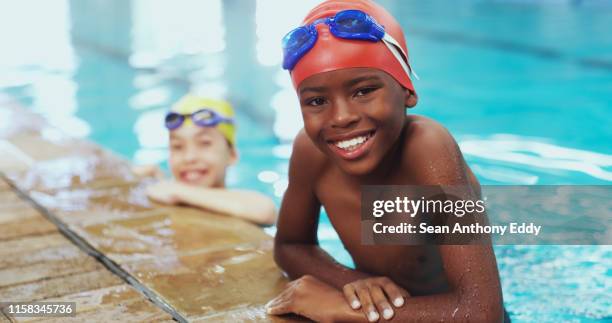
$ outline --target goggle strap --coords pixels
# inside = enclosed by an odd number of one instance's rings
[[[229,123],[233,123],[233,118],[229,118],[216,111],[211,108],[206,107],[202,107],[202,108],[190,114],[184,116],[192,116],[195,114],[204,110],[212,114],[214,119],[214,117],[221,118],[219,119],[223,122]]]
[[[412,79],[411,74],[416,80],[420,80],[418,75],[411,66],[407,62],[407,56],[397,41],[392,36],[387,33],[385,33],[382,40],[383,42],[393,54],[395,58],[399,61],[407,75]]]
[[[410,79],[411,72],[410,74],[410,69],[407,64],[401,56],[395,46],[384,40],[383,41],[383,42],[388,48],[391,52],[395,58],[401,65],[404,71],[408,76]]]

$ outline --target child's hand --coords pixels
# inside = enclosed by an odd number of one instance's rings
[[[404,305],[404,297],[409,297],[409,293],[405,290],[397,285],[390,279],[386,277],[374,277],[355,281],[344,286],[343,289],[344,295],[350,306],[357,311],[360,307],[370,322],[376,322],[381,317],[380,312],[384,319],[388,320],[392,318],[394,313],[391,303],[398,308]]]
[[[364,317],[359,313],[356,315],[346,304],[340,291],[312,276],[306,275],[298,279],[289,283],[283,292],[275,298],[266,304],[267,313],[271,315],[282,315],[292,313],[297,314],[318,322],[333,322],[337,321],[348,322],[360,321]]]
[[[181,189],[180,184],[169,180],[159,182],[147,187],[146,192],[147,196],[151,199],[158,202],[171,205],[175,205],[181,202],[179,196]]]

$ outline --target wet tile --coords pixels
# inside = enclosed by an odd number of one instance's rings
[[[169,314],[155,309],[154,305],[147,301],[142,299],[111,306],[104,307],[97,310],[82,313],[78,313],[76,317],[68,317],[47,319],[42,322],[56,322],[60,323],[67,322],[155,322],[174,322]],[[16,321],[21,323],[21,320]]]
[[[41,235],[57,231],[56,226],[45,218],[43,215],[28,202],[21,199],[13,192],[0,192],[0,241],[13,239],[24,236],[37,235]]]
[[[44,301],[55,302],[77,302],[77,312],[85,312],[95,310],[100,307],[128,302],[144,298],[144,296],[131,287],[125,284],[122,284],[113,286],[66,295],[56,298],[47,299]]]
[[[129,166],[126,162],[115,157],[104,151],[94,151],[81,155],[73,155],[65,154],[55,159],[36,162],[27,172],[13,173],[7,173],[8,178],[17,184],[21,190],[26,191],[36,190],[39,191],[48,191],[72,187],[83,187],[87,185],[97,185],[100,187],[107,187],[111,186],[117,182],[131,181],[136,180],[136,176],[132,174]]]
[[[14,252],[8,254],[4,252],[5,256],[0,259],[0,269],[33,265],[37,263],[54,263],[61,262],[79,257],[79,256],[83,255],[83,251],[68,241],[66,241],[63,245],[53,246],[29,250],[24,253]],[[2,248],[2,243],[0,243],[0,248]]]
[[[168,208],[156,215],[140,217],[136,213],[134,218],[89,226],[83,229],[73,228],[83,237],[98,249],[120,264],[127,261],[157,257],[161,255],[172,255],[200,250],[212,249],[244,243],[249,243],[271,239],[262,230],[251,224],[241,220],[225,216],[211,214],[191,208],[175,208]]]
[[[71,274],[87,272],[104,268],[104,267],[91,257],[82,252],[73,257],[66,257],[58,261],[54,261],[40,262],[23,266],[11,267],[0,269],[0,288],[4,287],[32,282]]]
[[[56,130],[50,133],[38,132],[27,132],[17,133],[12,136],[7,138],[6,141],[10,142],[13,146],[18,147],[19,150],[33,161],[43,161],[61,158],[69,154],[76,154],[80,152],[84,154],[90,153],[99,149],[94,144],[69,137]]]
[[[36,217],[17,219],[12,221],[0,222],[0,241],[14,239],[19,237],[46,234],[58,231],[57,227],[52,223],[41,215],[37,215]]]
[[[229,323],[242,322],[256,322],[254,323],[262,322],[277,323],[300,322],[311,322],[311,320],[294,315],[277,316],[267,315],[264,306],[259,306],[255,307],[250,307],[242,308],[230,311],[225,311],[189,320],[193,323],[208,322]]]
[[[41,321],[51,323],[56,322],[60,323],[69,322],[151,322],[155,323],[160,322],[177,322],[172,320],[171,316],[166,313],[156,309],[150,302],[141,299],[114,305],[102,307],[98,309],[81,313],[77,313],[76,317],[69,317],[47,318]],[[26,320],[17,318],[17,322],[29,322]]]
[[[3,190],[5,191],[0,191],[0,207],[11,206],[9,205],[16,204],[23,201],[22,200],[14,191],[10,190]]]
[[[0,224],[18,220],[21,219],[26,219],[38,217],[42,216],[39,211],[34,208],[31,204],[25,201],[20,200],[15,203],[0,205]]]
[[[272,241],[258,244],[253,244],[219,250],[138,262],[122,265],[143,283],[154,291],[181,313],[191,319],[231,310],[262,307],[282,290],[287,281],[275,265],[272,256]]]
[[[77,311],[76,317],[72,318],[67,318],[45,319],[44,322],[51,322],[55,321],[62,322],[68,321],[87,322],[92,321],[99,322],[122,321],[143,321],[148,322],[171,321],[172,317],[168,314],[154,305],[141,294],[129,286],[124,284],[123,285],[115,286],[68,295],[59,298],[47,299],[44,301],[55,302],[75,302]],[[39,318],[20,318],[17,322],[22,322],[39,321]]]
[[[102,269],[94,271],[65,276],[24,284],[0,288],[0,299],[12,301],[33,301],[62,296],[79,292],[101,288],[120,284],[122,281],[117,277],[105,269]]]
[[[0,191],[9,190],[11,190],[9,183],[0,177]]]
[[[21,237],[16,239],[4,241],[0,241],[0,268],[6,268],[4,267],[23,265],[40,261],[45,261],[49,259],[57,259],[73,252],[72,250],[78,250],[72,243],[59,233],[53,233],[39,236]],[[51,252],[56,249],[62,252]]]
[[[65,137],[59,135],[55,138],[46,138],[37,134],[26,133],[17,135],[8,140],[9,144],[5,144],[1,147],[14,147],[3,149],[12,151],[11,156],[15,159],[22,160],[28,166],[26,171],[14,171],[2,170],[7,176],[23,190],[27,191],[34,190],[47,191],[55,189],[86,185],[97,182],[122,181],[137,180],[136,176],[132,174],[129,162],[112,153],[101,148],[92,143]]]
[[[15,173],[27,171],[32,164],[32,160],[20,150],[8,141],[0,139],[0,156],[3,156],[0,160],[0,172],[5,173]]]
[[[40,212],[28,201],[24,200],[20,200],[13,202],[4,204],[0,204],[0,223],[12,221],[16,219],[23,218],[30,218],[40,216]]]
[[[68,189],[51,192],[30,192],[30,196],[38,203],[50,211],[65,223],[79,225],[90,225],[96,223],[106,222],[117,219],[130,218],[133,213],[155,210],[156,206],[146,196],[145,191],[146,185],[141,183],[117,182],[113,187],[95,189],[91,188]]]

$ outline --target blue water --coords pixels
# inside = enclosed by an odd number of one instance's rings
[[[89,138],[140,164],[159,163],[165,166],[167,139],[161,121],[167,106],[190,90],[204,95],[229,97],[238,110],[240,163],[229,173],[228,185],[261,190],[279,202],[287,183],[287,168],[291,140],[301,126],[298,105],[287,75],[280,68],[278,42],[284,32],[296,25],[315,1],[221,0],[171,2],[158,0],[104,1],[31,0],[0,4],[0,104],[9,96],[43,115],[72,135]],[[412,63],[422,79],[415,84],[421,101],[410,113],[427,115],[443,123],[458,141],[467,160],[482,184],[612,184],[612,128],[609,115],[612,98],[612,4],[604,0],[478,1],[381,1],[400,21],[406,32]],[[606,246],[497,246],[496,251],[504,292],[504,302],[514,322],[584,322],[612,320],[612,247]],[[318,232],[322,246],[344,264],[352,264],[324,214]]]

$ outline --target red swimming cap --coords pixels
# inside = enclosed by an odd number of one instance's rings
[[[332,35],[326,24],[317,24],[318,38],[314,46],[300,59],[291,72],[292,81],[295,88],[305,79],[315,74],[346,68],[365,67],[379,69],[389,74],[404,87],[415,92],[412,82],[400,63],[382,41],[374,42],[338,38]],[[329,0],[320,4],[310,11],[303,21],[303,25],[309,24],[318,19],[334,16],[338,12],[343,10],[354,9],[360,10],[370,15],[380,24],[384,26],[385,32],[392,36],[399,44],[407,55],[408,53],[404,36],[401,27],[391,14],[381,6],[369,0],[360,0],[356,1],[346,0]]]

